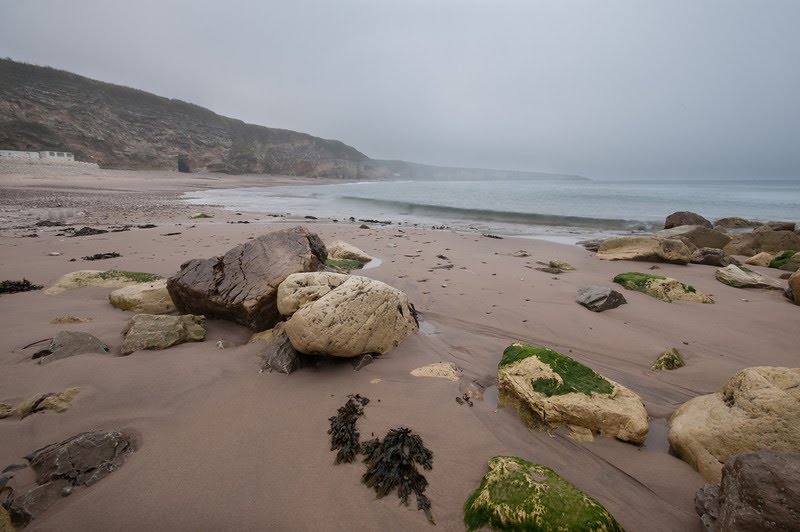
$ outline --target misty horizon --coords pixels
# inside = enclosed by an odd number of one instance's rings
[[[800,177],[800,99],[800,72],[792,66],[800,50],[800,37],[794,28],[800,5],[790,2],[761,3],[740,1],[638,3],[625,0],[597,5],[591,2],[547,3],[419,2],[368,4],[352,0],[331,5],[319,2],[268,6],[234,6],[224,11],[202,2],[164,7],[148,3],[122,17],[117,6],[86,3],[18,5],[0,21],[0,55],[182,100],[249,123],[298,131],[346,143],[373,159],[400,160],[440,166],[554,173],[600,179],[792,179]]]

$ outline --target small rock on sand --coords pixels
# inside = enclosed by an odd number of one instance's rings
[[[459,373],[460,371],[455,364],[448,362],[438,362],[414,369],[409,373],[412,375],[418,377],[430,377],[447,379],[454,382],[460,380]]]

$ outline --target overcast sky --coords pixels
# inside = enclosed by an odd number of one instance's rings
[[[0,56],[54,67],[202,105],[218,113],[262,125],[292,129],[346,142],[373,158],[401,159],[432,164],[548,171],[598,177],[800,177],[800,0],[566,0],[474,1],[438,0],[209,1],[0,0]]]

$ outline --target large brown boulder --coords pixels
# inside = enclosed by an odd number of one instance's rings
[[[697,491],[695,498],[696,509],[706,530],[710,532],[729,531],[800,530],[800,454],[763,451],[738,455],[727,460],[723,466],[721,486],[707,485]]]
[[[694,251],[691,256],[691,264],[698,264],[724,267],[733,264],[739,264],[736,259],[726,254],[721,249],[715,248],[703,247]]]
[[[305,290],[305,295],[316,294],[319,298],[307,297],[286,323],[285,331],[293,346],[302,353],[343,357],[353,357],[367,353],[384,354],[396,347],[403,339],[417,330],[415,313],[405,293],[382,282],[359,276],[348,276],[341,284],[331,287],[329,274],[323,272],[292,275],[283,282],[289,287],[323,286],[323,290],[317,292]],[[287,300],[295,301],[291,294],[286,294]],[[292,304],[281,308],[294,309]]]
[[[763,224],[757,221],[748,220],[740,217],[726,217],[717,219],[713,225],[728,228],[738,228],[757,227]]]
[[[764,230],[758,230],[746,233],[735,234],[730,241],[722,250],[731,255],[737,255],[752,256],[762,252],[767,252],[775,254],[783,250],[792,249],[800,249],[800,234],[793,231],[775,231],[768,228]]]
[[[698,225],[706,227],[710,229],[713,227],[710,221],[698,214],[688,211],[677,211],[666,217],[664,229],[669,229],[675,227],[686,225]]]
[[[683,242],[676,239],[663,239],[652,236],[627,236],[608,239],[601,243],[597,253],[597,257],[604,260],[626,260],[688,264],[691,257],[691,249]]]
[[[233,248],[220,257],[205,259],[193,259],[183,264],[180,272],[168,280],[167,288],[172,299],[178,309],[184,312],[232,320],[258,331],[271,328],[280,318],[276,302],[278,286],[292,273],[316,271],[323,269],[327,254],[325,246],[316,234],[300,226],[272,232]]]
[[[679,239],[691,247],[698,248],[714,248],[721,249],[731,240],[730,236],[722,232],[700,225],[682,225],[673,228],[661,230],[656,233],[656,236],[660,238],[670,238]]]
[[[679,457],[691,465],[710,482],[716,483],[720,481],[723,461],[738,454],[764,450],[787,452],[800,452],[800,368],[764,367],[754,367],[745,369],[736,374],[715,393],[696,397],[681,405],[672,415],[669,421],[669,442]]]

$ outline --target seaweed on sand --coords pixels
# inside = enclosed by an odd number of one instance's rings
[[[357,395],[349,395],[347,403],[337,410],[337,415],[329,418],[330,426],[328,432],[331,436],[331,451],[338,450],[335,463],[352,463],[360,449],[359,433],[355,426],[359,417],[363,416],[363,407],[369,403],[369,399],[356,394]]]
[[[20,281],[8,280],[0,281],[0,294],[7,293],[15,293],[36,290],[43,288],[41,285],[36,285],[24,278]]]
[[[423,494],[428,484],[426,479],[417,469],[415,462],[427,470],[432,469],[433,453],[425,447],[421,438],[406,427],[400,427],[389,431],[383,440],[373,439],[364,443],[362,449],[366,456],[364,460],[369,468],[362,478],[362,482],[376,491],[378,498],[382,498],[397,487],[398,494],[403,504],[407,505],[409,496],[413,492],[416,496],[418,509],[423,510],[430,522],[436,524],[431,512],[431,501]]]

